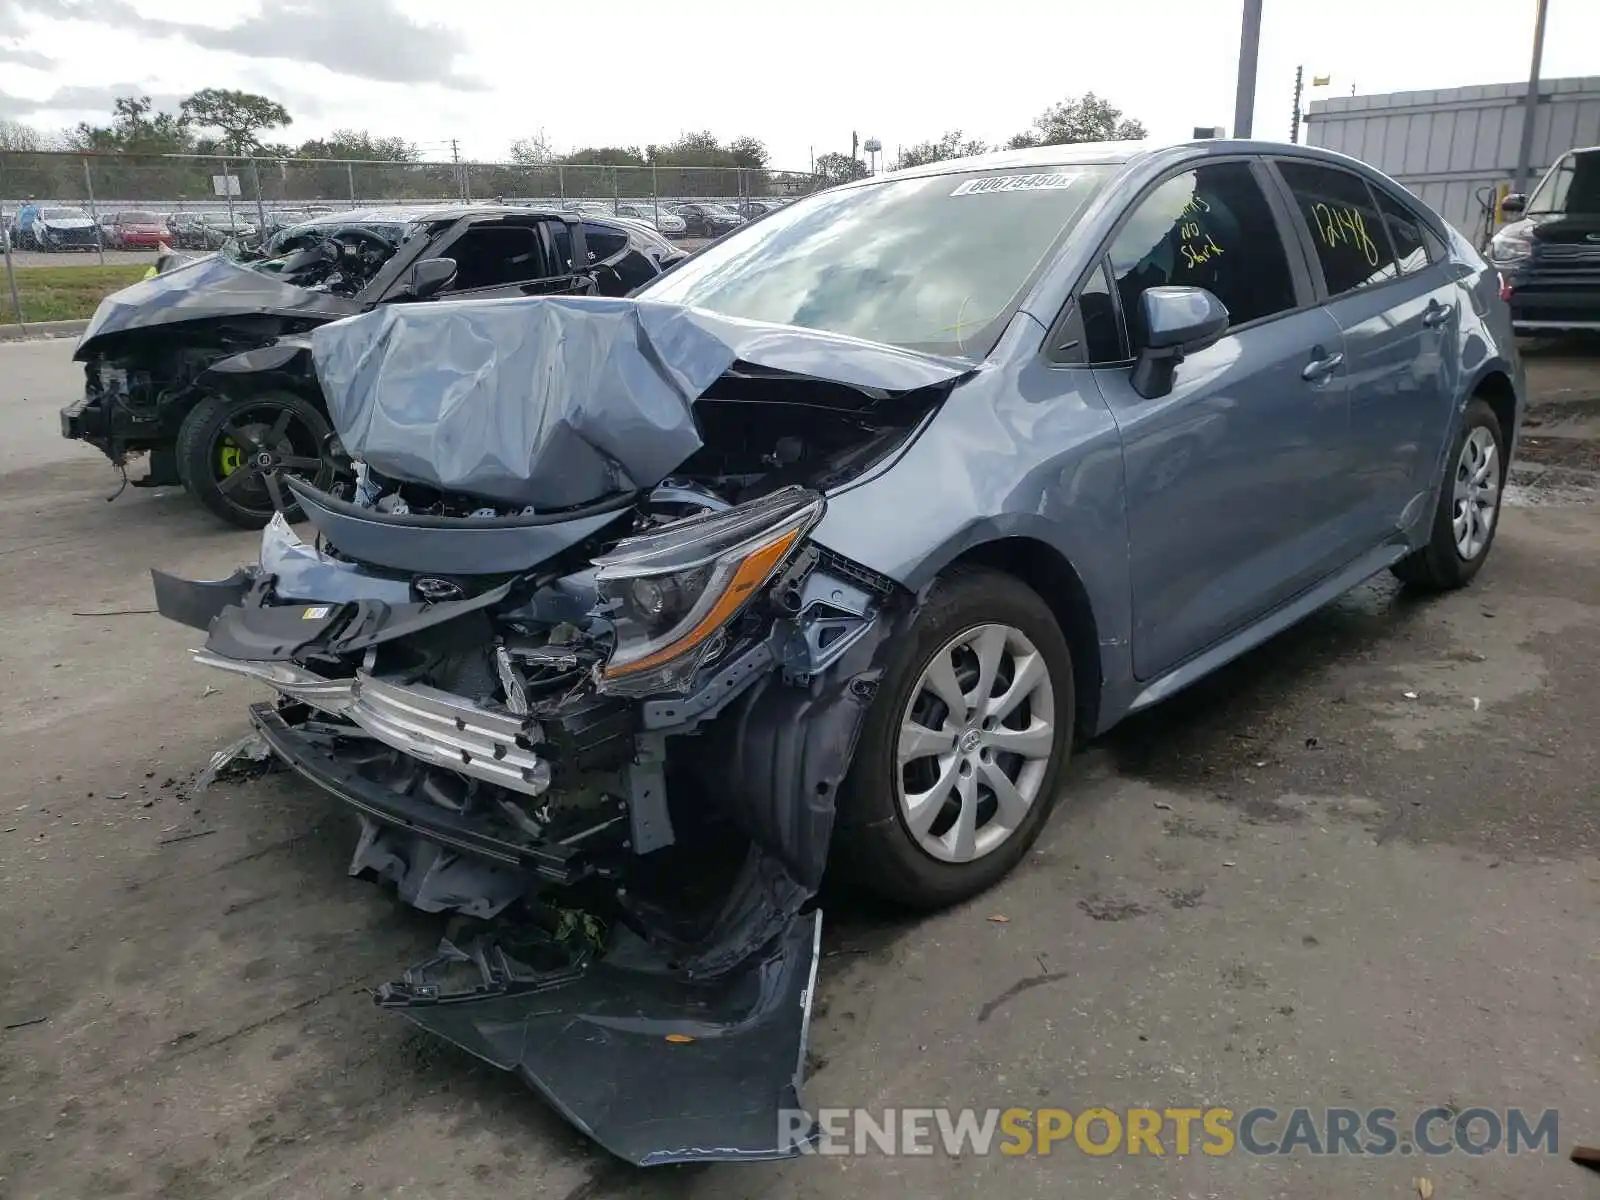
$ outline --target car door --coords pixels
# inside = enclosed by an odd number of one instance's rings
[[[1323,163],[1283,158],[1273,164],[1292,201],[1298,234],[1312,250],[1311,265],[1329,312],[1342,329],[1349,383],[1353,462],[1345,483],[1361,517],[1353,532],[1367,550],[1428,514],[1441,442],[1448,429],[1461,366],[1457,338],[1461,296],[1442,244],[1408,205],[1353,172]]]
[[[1339,328],[1315,300],[1303,258],[1290,240],[1286,213],[1258,167],[1245,158],[1206,163],[1162,179],[1133,204],[1079,298],[1092,330],[1085,343],[1096,383],[1121,433],[1125,468],[1135,673],[1144,680],[1161,674],[1299,593],[1340,566],[1333,529],[1345,518],[1326,503],[1349,465],[1348,414]],[[1132,364],[1143,344],[1140,296],[1157,285],[1198,285],[1214,293],[1230,311],[1230,328],[1216,344],[1192,354],[1178,367],[1171,393],[1147,399],[1132,386]]]
[[[581,267],[575,270],[559,253],[548,226],[576,227],[536,215],[472,219],[444,236],[427,255],[454,259],[458,267],[454,282],[434,295],[440,298],[469,299],[567,294],[592,290],[592,275]]]

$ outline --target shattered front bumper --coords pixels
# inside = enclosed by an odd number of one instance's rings
[[[833,803],[875,684],[888,629],[872,622],[826,641],[820,626],[794,630],[794,647],[817,673],[784,675],[765,642],[715,671],[701,694],[670,702],[632,701],[628,729],[654,730],[664,720],[696,722],[708,769],[693,779],[697,809],[730,809],[747,841],[742,852],[687,850],[721,856],[711,890],[646,852],[627,770],[650,769],[641,760],[623,768],[622,787],[570,827],[530,841],[439,802],[438,786],[490,788],[537,806],[564,786],[571,760],[561,717],[522,717],[380,671],[368,647],[397,630],[438,627],[481,610],[491,593],[421,607],[401,601],[346,600],[284,602],[300,577],[276,551],[273,572],[252,567],[210,584],[153,573],[158,609],[169,618],[210,632],[195,661],[268,683],[280,699],[251,706],[250,721],[275,758],[353,810],[362,826],[350,873],[384,878],[418,909],[483,918],[478,936],[445,941],[436,956],[375,991],[376,1003],[522,1079],[605,1149],[634,1164],[785,1158],[803,1152],[817,1132],[800,1099],[822,914],[811,906],[826,850]],[[602,934],[578,949],[530,934],[530,913],[581,911],[586,897],[616,891]],[[372,592],[377,584],[342,563],[337,576],[357,591]],[[817,578],[804,594],[844,595],[848,582]],[[307,664],[348,663],[328,678]],[[724,889],[724,868],[738,873]]]
[[[569,1120],[614,1155],[639,1166],[698,1161],[769,1160],[799,1155],[817,1136],[800,1096],[819,956],[821,912],[793,913],[753,952],[702,972],[695,961],[621,923],[609,933],[603,952],[557,965],[534,965],[520,953],[515,924],[496,923],[465,946],[446,941],[436,956],[375,989],[375,1002],[494,1066],[517,1074]],[[374,855],[373,823],[412,837],[398,881],[403,898],[519,887],[525,875],[564,884],[579,876],[581,846],[519,846],[494,838],[434,804],[374,783],[342,763],[317,736],[295,729],[273,704],[256,704],[250,719],[276,758],[362,815],[365,831],[352,866],[382,869],[383,850]],[[475,873],[470,890],[454,883],[462,870]]]
[[[563,978],[526,971],[504,944],[483,938],[464,950],[447,943],[438,956],[377,991],[377,1002],[495,1066],[518,1074],[576,1126],[620,1158],[641,1166],[698,1161],[767,1160],[791,1157],[815,1140],[817,1131],[800,1100],[820,942],[821,913],[793,918],[782,936],[728,974],[703,982],[671,971],[645,942],[623,931],[603,959]],[[466,977],[455,991],[439,980],[453,971]]]

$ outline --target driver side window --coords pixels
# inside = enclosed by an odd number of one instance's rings
[[[473,290],[515,285],[548,277],[552,273],[547,268],[536,226],[531,224],[486,224],[470,228],[440,253],[457,261],[457,275],[448,292],[453,294]]]
[[[1140,295],[1151,286],[1174,285],[1206,288],[1220,299],[1229,312],[1231,328],[1297,307],[1292,273],[1273,212],[1252,171],[1244,161],[1201,166],[1164,181],[1142,200],[1113,241],[1109,253],[1115,287],[1135,352],[1145,343]]]

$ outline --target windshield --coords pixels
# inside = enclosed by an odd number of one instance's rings
[[[46,220],[89,219],[89,214],[83,210],[75,208],[46,208],[41,211],[41,217]]]
[[[1034,276],[1114,168],[1102,166],[1040,167],[938,175],[822,192],[789,205],[733,233],[636,293],[643,298],[704,308],[730,316],[814,328],[929,352],[977,356],[988,352]]]
[[[1580,152],[1570,152],[1561,158],[1541,182],[1530,198],[1526,207],[1527,214],[1600,215],[1600,149]]]
[[[159,223],[159,219],[155,214],[146,212],[125,212],[118,215],[118,222],[125,224],[154,224]]]

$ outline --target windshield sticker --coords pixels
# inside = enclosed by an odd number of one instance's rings
[[[1056,172],[1050,173],[1004,176],[992,176],[964,181],[952,191],[951,196],[1005,192],[1048,190],[1064,190],[1070,187],[1082,177],[1082,172]]]

